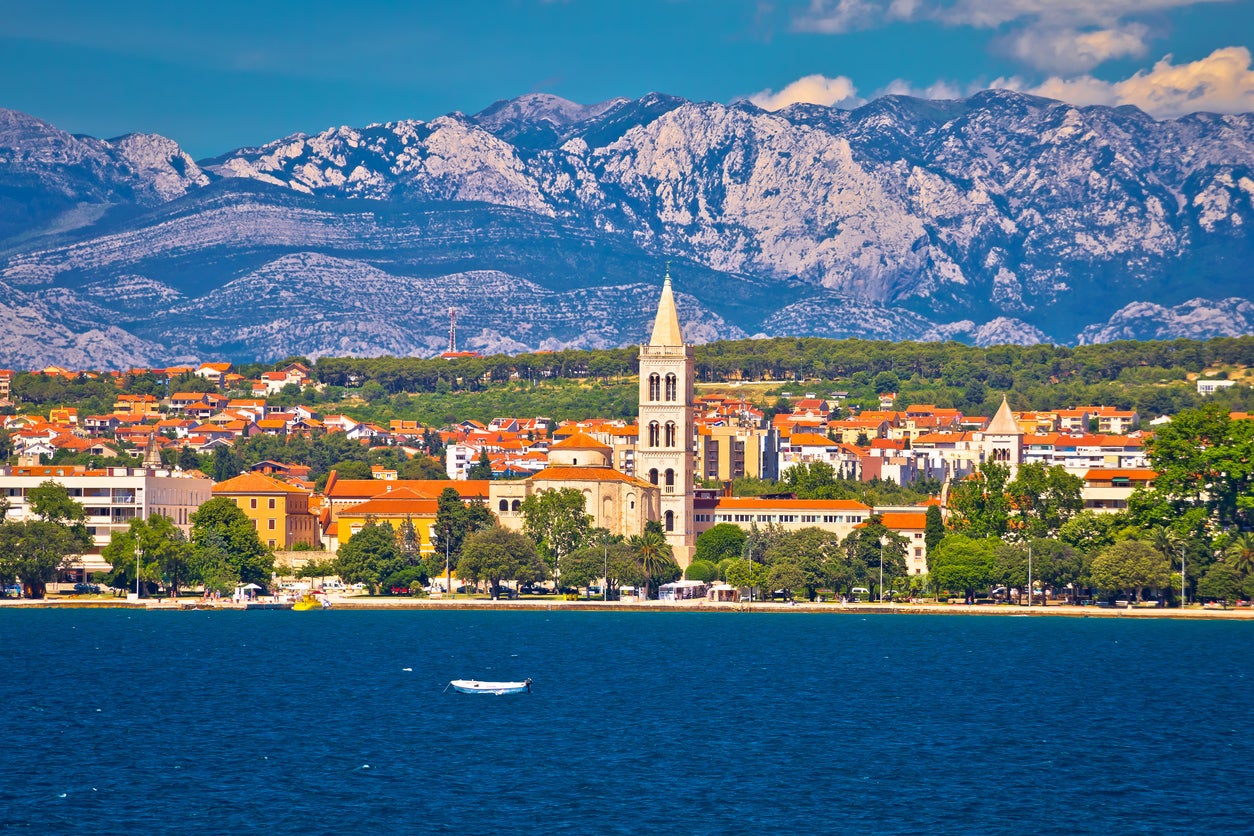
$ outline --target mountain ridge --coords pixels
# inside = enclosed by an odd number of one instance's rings
[[[798,104],[772,114],[749,104],[694,103],[661,94],[582,105],[542,94],[497,102],[482,111],[293,135],[195,162],[167,137],[136,133],[108,140],[72,136],[26,114],[0,110],[0,279],[9,293],[60,295],[61,304],[23,308],[68,335],[90,331],[70,310],[93,310],[132,339],[129,356],[206,354],[229,344],[260,359],[302,351],[301,322],[308,322],[312,353],[335,346],[325,330],[338,322],[351,352],[439,353],[444,343],[443,309],[457,306],[463,328],[484,323],[484,350],[584,347],[639,339],[634,322],[613,323],[629,286],[646,297],[669,259],[695,319],[690,339],[749,334],[1075,343],[1134,336],[1195,336],[1254,332],[1246,268],[1254,251],[1254,116],[1199,114],[1159,121],[1133,108],[1078,107],[1009,91],[984,91],[966,99],[938,102],[889,95],[851,111]],[[434,314],[407,313],[408,336],[398,337],[387,315],[366,309],[345,320],[355,282],[368,274],[397,293],[424,293]],[[260,278],[303,287],[310,296],[290,302],[303,321],[258,303],[233,315],[211,306]],[[56,362],[58,351],[0,337],[0,363]],[[580,331],[546,326],[543,303],[588,318]],[[525,301],[512,327],[503,318],[512,292]],[[440,292],[441,282],[460,289],[461,299]],[[465,276],[494,277],[479,288]]]

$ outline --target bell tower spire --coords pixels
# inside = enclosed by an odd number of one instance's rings
[[[684,346],[683,342],[668,264],[663,287],[649,345],[654,346]]]
[[[640,347],[639,431],[634,475],[660,487],[660,521],[677,562],[684,568],[691,560],[695,539],[693,507],[694,470],[692,447],[694,436],[694,349],[683,341],[668,265],[649,344]]]

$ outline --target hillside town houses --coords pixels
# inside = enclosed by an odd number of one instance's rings
[[[991,418],[924,403],[894,409],[895,394],[889,393],[874,411],[845,407],[843,391],[828,398],[810,392],[774,415],[734,392],[694,395],[691,346],[684,344],[668,276],[651,340],[641,348],[639,417],[636,421],[592,418],[558,422],[539,416],[500,416],[485,424],[470,419],[435,428],[400,419],[379,424],[302,405],[276,406],[276,394],[296,395],[317,383],[312,369],[297,362],[246,380],[228,362],[112,374],[120,388],[134,374],[153,374],[166,380],[202,379],[215,391],[169,391],[163,396],[120,393],[106,414],[82,414],[74,407],[0,415],[17,464],[0,467],[0,496],[9,500],[8,518],[25,519],[27,492],[48,478],[63,484],[85,506],[95,548],[76,563],[70,577],[107,569],[99,550],[132,519],[163,513],[187,531],[191,514],[210,497],[229,497],[253,522],[263,543],[276,550],[339,548],[369,521],[414,522],[423,554],[438,549],[437,498],[449,486],[466,502],[483,502],[505,527],[521,528],[520,504],[534,492],[570,486],[582,492],[595,524],[624,535],[639,533],[648,520],[661,523],[681,565],[687,565],[696,537],[718,523],[791,529],[816,526],[844,537],[874,515],[908,540],[908,573],[927,573],[923,532],[926,507],[875,508],[850,500],[802,500],[789,495],[738,497],[731,493],[736,479],[780,480],[794,467],[822,462],[847,480],[950,483],[967,478],[987,459],[1013,468],[1033,462],[1059,466],[1084,480],[1084,507],[1100,513],[1124,509],[1133,490],[1154,478],[1143,448],[1150,434],[1135,411],[1090,404],[1052,411],[1013,412],[1005,401]],[[333,433],[368,448],[396,448],[409,457],[424,455],[432,438],[443,447],[445,480],[399,479],[396,469],[375,465],[368,479],[343,479],[333,469],[317,491],[308,465],[263,460],[217,485],[201,473],[163,464],[162,450],[207,454],[257,435],[312,438]],[[52,465],[62,450],[119,466]],[[11,406],[13,370],[0,370],[0,406]],[[69,378],[108,375],[49,367],[38,373]],[[486,460],[492,479],[467,477]]]

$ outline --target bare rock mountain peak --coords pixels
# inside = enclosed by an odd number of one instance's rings
[[[495,103],[481,112],[297,134],[196,162],[169,139],[137,133],[108,141],[71,135],[33,117],[0,109],[0,280],[31,310],[68,335],[126,333],[131,357],[186,353],[265,357],[294,353],[439,353],[446,325],[438,310],[452,306],[484,350],[628,344],[643,338],[640,322],[667,259],[673,260],[687,339],[703,340],[751,334],[964,340],[981,344],[1250,333],[1248,266],[1254,249],[1254,116],[1197,114],[1160,122],[1133,108],[1081,107],[1007,91],[986,91],[962,100],[933,101],[890,95],[851,111],[799,104],[771,114],[748,104],[695,103],[661,94],[583,105],[541,93]],[[30,350],[0,341],[0,357],[26,357]],[[104,353],[94,365],[125,365]]]

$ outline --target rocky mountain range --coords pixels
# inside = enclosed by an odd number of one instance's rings
[[[28,115],[0,109],[0,366],[132,367],[208,358],[267,359],[302,355],[434,355],[446,348],[448,308],[458,309],[459,348],[491,352],[628,345],[644,339],[668,261],[689,340],[778,335],[959,340],[981,345],[1254,334],[1254,115],[1197,114],[1160,122],[1133,108],[1079,107],[1008,91],[987,91],[962,100],[936,102],[892,95],[850,111],[803,104],[770,113],[749,104],[696,103],[657,94],[584,106],[541,94],[498,103],[477,114],[329,129],[195,162],[169,138],[138,134],[107,140],[71,135]]]

